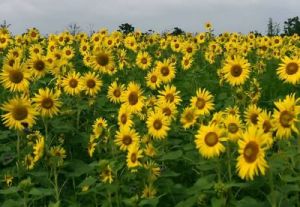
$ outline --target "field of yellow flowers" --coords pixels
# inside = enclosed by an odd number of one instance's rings
[[[34,27],[21,35],[13,35],[6,29],[0,29],[0,167],[0,207],[59,206],[78,207],[106,206],[110,207],[133,206],[191,207],[196,206],[257,206],[300,206],[300,55],[300,39],[299,35],[287,36],[256,36],[252,34],[224,33],[218,36],[213,34],[211,25],[207,24],[206,31],[195,34],[187,33],[177,36],[169,34],[147,34],[137,31],[126,35],[118,31],[109,32],[104,28],[90,36],[85,33],[72,35],[68,32],[43,36]]]

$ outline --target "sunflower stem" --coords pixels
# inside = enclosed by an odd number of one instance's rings
[[[231,154],[230,145],[227,141],[227,151],[226,149],[227,153],[227,159],[228,163],[227,161],[228,176],[229,181],[231,182],[232,178],[232,174],[231,161]]]
[[[54,189],[56,202],[58,203],[60,199],[59,191],[58,182],[58,175],[56,167],[54,167],[53,171],[54,169]]]
[[[20,179],[20,134],[21,133],[17,132],[17,146],[16,144],[17,152],[17,172]]]
[[[48,124],[47,119],[43,117],[42,119],[43,121],[45,132],[45,140],[47,140],[48,136]]]

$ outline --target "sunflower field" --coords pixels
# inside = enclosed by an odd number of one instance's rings
[[[44,36],[34,27],[21,35],[12,35],[5,27],[0,30],[0,180],[0,207],[7,207],[56,207],[103,206],[107,207],[138,206],[186,207],[199,206],[279,207],[300,206],[300,39],[299,35],[287,36],[257,36],[253,34],[225,33],[214,35],[211,24],[207,24],[204,32],[179,35],[135,32],[126,34],[117,31],[109,32],[104,28],[91,35],[84,33],[73,34],[66,32]]]

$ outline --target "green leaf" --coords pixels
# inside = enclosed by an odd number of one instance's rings
[[[181,157],[183,153],[181,150],[175,150],[177,151],[172,151],[167,153],[162,156],[161,160],[175,160]]]
[[[9,199],[5,201],[1,206],[2,207],[18,207],[23,206],[23,204],[22,200],[15,200]]]
[[[259,202],[253,198],[248,196],[247,196],[242,199],[238,201],[237,202],[237,206],[242,207],[253,207],[253,206],[257,207],[264,206],[261,202]]]
[[[44,188],[32,188],[29,193],[30,195],[41,196],[48,196],[53,194],[53,190],[52,189]]]
[[[19,188],[14,186],[3,190],[0,190],[0,194],[4,194],[5,195],[17,193],[19,189]]]
[[[159,199],[157,198],[153,198],[151,199],[144,199],[140,202],[139,202],[138,206],[143,206],[147,205],[148,207],[148,205],[153,206],[157,206],[157,205],[159,201]]]
[[[197,196],[193,196],[185,200],[178,203],[175,207],[193,207],[197,201]]]

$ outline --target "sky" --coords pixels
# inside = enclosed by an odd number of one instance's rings
[[[283,22],[289,18],[299,16],[300,0],[195,0],[91,0],[0,0],[0,24],[5,20],[11,25],[10,29],[13,34],[20,34],[26,31],[27,28],[37,27],[42,34],[55,33],[63,31],[69,24],[74,23],[80,25],[82,31],[88,32],[92,29],[96,31],[101,28],[106,28],[110,31],[116,30],[123,23],[129,23],[140,30],[145,31],[151,29],[157,32],[170,31],[176,26],[188,32],[199,32],[204,31],[204,23],[208,21],[212,23],[216,34],[228,31],[245,33],[256,30],[264,34],[267,29],[267,24],[270,17],[283,28]]]

